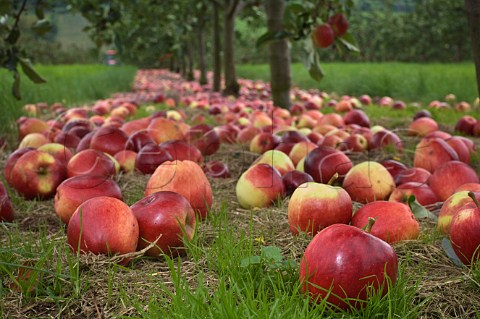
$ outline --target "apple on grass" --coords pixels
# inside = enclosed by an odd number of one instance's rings
[[[282,175],[282,180],[284,184],[286,196],[288,196],[292,195],[295,190],[301,185],[308,182],[314,182],[313,178],[308,174],[302,171],[296,170],[289,172],[283,176]]]
[[[336,308],[347,310],[353,308],[363,308],[372,288],[383,297],[389,288],[396,283],[398,271],[398,259],[393,247],[384,241],[358,228],[342,224],[335,224],[324,229],[314,237],[306,249],[300,263],[300,274],[301,290],[309,295],[312,300],[318,303],[326,302]]]
[[[193,161],[199,164],[203,163],[203,156],[201,152],[195,145],[186,142],[184,141],[175,140],[171,141],[168,141],[160,144],[159,146],[170,154],[172,158],[171,160],[188,160]]]
[[[84,253],[103,254],[107,255],[135,253],[139,237],[139,228],[138,223],[130,207],[119,199],[105,196],[100,196],[89,199],[78,207],[70,218],[67,228],[67,241],[74,253],[80,252]],[[122,258],[119,263],[124,265],[129,263],[129,258]]]
[[[248,209],[257,207],[258,208],[268,207],[276,200],[283,198],[285,190],[281,175],[276,168],[264,163],[260,163],[252,166],[243,173],[238,180],[236,186],[236,193],[237,199],[241,207]]]
[[[380,162],[388,171],[396,181],[397,176],[401,173],[408,168],[405,164],[398,161],[394,159],[388,159]]]
[[[204,124],[200,124],[194,126],[190,128],[186,135],[187,142],[195,146],[200,151],[203,156],[211,155],[218,151],[220,145],[220,141],[219,137],[217,133],[213,128],[208,125]]]
[[[176,192],[186,198],[196,213],[204,220],[213,202],[211,186],[205,174],[199,165],[193,161],[185,160],[183,161],[166,161],[159,165],[150,178],[147,184],[145,191],[144,196],[148,196],[156,192],[163,191],[171,191]]]
[[[181,195],[177,193],[168,191],[161,191],[152,194],[135,203],[131,207],[132,211],[138,222],[139,228],[139,238],[137,250],[141,250],[147,247],[151,243],[155,242],[155,246],[147,250],[145,254],[149,256],[158,256],[163,253],[175,256],[185,254],[184,240],[189,241],[194,237],[196,222],[195,213],[188,201]]]
[[[121,189],[115,181],[104,176],[94,175],[78,175],[64,180],[57,188],[54,200],[54,210],[57,215],[66,225],[75,211],[83,202],[94,197],[103,196],[113,197],[123,201]]]
[[[154,144],[148,144],[143,147],[139,151],[136,156],[135,163],[135,170],[143,174],[152,174],[156,170],[158,166],[167,161],[174,160],[166,148],[162,148],[160,145]]]
[[[468,266],[473,264],[477,264],[480,259],[480,205],[475,195],[471,192],[468,193],[474,203],[465,205],[457,211],[452,220],[449,232],[452,245],[454,251],[458,257],[464,264]]]
[[[3,173],[8,184],[11,185],[12,183],[13,176],[12,174],[12,170],[18,159],[23,155],[28,152],[32,150],[34,150],[35,149],[31,147],[27,147],[25,148],[17,149],[8,156],[5,162]]]
[[[369,233],[391,244],[405,240],[412,240],[418,237],[420,230],[420,226],[409,207],[403,203],[388,201],[374,201],[363,206],[358,210],[357,210],[352,219],[352,226],[360,228],[365,227],[368,223],[369,218],[375,218],[375,227],[373,227]]]
[[[129,150],[123,150],[121,151],[120,151],[114,155],[114,159],[117,161],[120,166],[121,171],[125,173],[130,173],[134,172],[135,168],[135,164],[137,153],[133,151]]]
[[[103,176],[108,177],[114,176],[116,171],[115,164],[106,154],[100,151],[92,149],[86,149],[75,154],[70,160],[67,165],[67,176],[70,177],[87,174],[92,175],[99,175]]]
[[[418,167],[423,168],[427,170],[431,173],[446,162],[454,160],[458,160],[458,155],[452,147],[446,142],[442,139],[438,138],[423,138],[417,145],[415,149],[413,163],[414,167]]]
[[[370,161],[365,161],[352,167],[346,175],[343,182],[343,188],[346,190],[353,200],[364,204],[378,200],[384,200],[391,194],[395,187],[395,183],[392,177],[386,168],[378,162]]]
[[[311,175],[316,182],[321,183],[327,183],[337,172],[341,181],[347,172],[351,169],[353,165],[350,159],[342,152],[331,147],[321,145],[313,150],[305,157],[304,164],[304,170],[307,174]]]
[[[310,235],[314,235],[325,227],[338,223],[347,224],[350,222],[352,215],[352,202],[350,197],[344,189],[330,185],[313,182],[308,182],[296,188],[290,199],[288,207],[288,221],[291,232],[296,236],[300,232],[304,232]]]
[[[73,156],[73,154],[71,150],[63,145],[58,143],[48,143],[39,147],[37,150],[42,151],[44,151],[52,155],[61,163],[66,167],[69,161]]]
[[[12,222],[14,219],[14,209],[13,204],[5,187],[3,183],[3,182],[0,181],[0,222]]]
[[[37,197],[43,199],[51,197],[54,195],[57,187],[65,178],[65,167],[52,155],[46,152],[36,150],[32,150],[22,155],[16,162],[11,170],[11,186],[26,199],[32,199]]]
[[[228,178],[231,176],[228,167],[224,162],[216,161],[210,161],[206,163],[205,164],[203,168],[203,169],[206,175],[210,177],[217,178]]]
[[[269,150],[264,153],[253,162],[252,166],[258,164],[263,163],[268,164],[272,166],[277,169],[281,176],[283,176],[287,173],[291,171],[295,170],[295,166],[289,156],[282,152],[277,150]]]
[[[476,171],[471,166],[459,161],[450,161],[437,168],[427,182],[429,185],[441,201],[444,201],[455,192],[456,188],[467,183],[479,183],[480,181]]]
[[[447,234],[449,233],[450,225],[453,217],[459,209],[465,205],[473,202],[469,195],[469,191],[461,191],[453,194],[446,200],[444,202],[441,208],[438,216],[437,227],[442,233]],[[480,192],[474,192],[475,196],[480,200]]]
[[[409,197],[413,195],[416,199],[419,204],[425,206],[434,204],[440,201],[438,197],[428,185],[424,183],[412,182],[407,182],[399,185],[394,189],[389,198],[389,202],[390,201],[405,203],[407,202]]]

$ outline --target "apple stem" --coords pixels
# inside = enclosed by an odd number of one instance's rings
[[[480,208],[480,204],[477,199],[474,192],[470,191],[469,190],[468,196],[472,199],[475,204],[477,208]]]
[[[368,218],[368,222],[363,228],[363,230],[368,233],[370,233],[372,228],[376,221],[376,218],[370,217]]]
[[[339,177],[339,175],[337,171],[330,179],[327,184],[331,186]]]

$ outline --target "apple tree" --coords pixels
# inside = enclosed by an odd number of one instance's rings
[[[465,8],[468,20],[472,42],[473,57],[475,65],[476,71],[477,87],[477,91],[480,97],[480,3],[476,0],[465,0]]]
[[[353,5],[353,1],[327,0],[310,0],[306,1],[294,0],[289,1],[283,0],[266,0],[265,5],[268,27],[267,32],[258,39],[257,43],[258,47],[268,43],[272,94],[274,104],[281,107],[290,107],[290,87],[291,83],[290,56],[288,41],[297,41],[303,43],[304,53],[304,63],[312,78],[319,81],[323,78],[324,74],[320,66],[320,50],[330,47],[334,47],[341,53],[348,52],[359,52],[352,34],[348,32],[348,22],[346,18]]]
[[[27,8],[27,0],[20,1],[8,0],[2,0],[0,3],[0,69],[5,69],[11,72],[13,76],[12,94],[17,99],[21,99],[20,82],[20,78],[19,65],[24,73],[29,79],[35,83],[43,83],[47,81],[35,71],[26,51],[19,45],[19,41],[21,34],[19,23],[21,16],[28,10],[34,10],[37,20],[30,28],[38,35],[41,36],[49,32],[52,28],[52,23],[45,17],[44,10],[50,5],[45,1],[36,1],[34,5]]]

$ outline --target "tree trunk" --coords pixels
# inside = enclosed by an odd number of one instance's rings
[[[205,52],[205,44],[204,29],[205,31],[203,20],[199,25],[198,36],[199,44],[198,49],[199,63],[200,75],[199,82],[202,86],[203,85],[207,84],[207,68]],[[200,19],[204,19],[202,18],[200,17]]]
[[[194,65],[193,52],[193,48],[191,42],[189,41],[187,45],[187,62],[186,79],[189,81],[194,81]]]
[[[288,40],[285,39],[270,42],[269,47],[270,82],[273,101],[274,105],[284,108],[289,108],[291,103],[290,100],[291,76],[290,67],[290,54]],[[266,0],[265,4],[265,8],[267,16],[267,24],[269,32],[277,32],[283,30],[283,18],[285,6],[285,0]]]
[[[213,91],[220,92],[221,88],[221,74],[222,70],[221,61],[221,49],[220,30],[219,15],[219,11],[218,4],[214,3],[213,6],[213,54],[214,58],[213,65]]]
[[[240,87],[237,81],[236,74],[234,53],[235,33],[235,21],[236,13],[238,5],[238,1],[233,0],[229,7],[226,10],[225,15],[224,44],[224,76],[225,84],[224,95],[232,95],[237,96],[239,92]]]
[[[472,43],[473,59],[475,64],[477,85],[477,92],[480,97],[480,2],[477,0],[465,0],[465,8],[469,24]]]

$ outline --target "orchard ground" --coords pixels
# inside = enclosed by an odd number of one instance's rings
[[[242,146],[222,144],[221,149],[207,159],[225,161],[230,168],[232,177],[227,179],[210,179],[214,194],[214,204],[206,220],[198,223],[197,232],[186,257],[174,259],[164,258],[156,259],[136,256],[128,267],[118,265],[115,258],[72,254],[66,242],[65,228],[53,211],[53,201],[26,201],[12,193],[16,212],[15,223],[0,225],[0,313],[7,318],[77,318],[122,317],[149,318],[163,316],[174,318],[212,317],[217,318],[292,318],[337,317],[370,318],[377,316],[384,318],[480,318],[480,269],[457,268],[442,249],[442,237],[433,221],[422,219],[420,239],[395,245],[401,263],[399,281],[383,300],[374,295],[365,308],[356,312],[339,314],[326,310],[325,305],[313,305],[301,294],[298,279],[298,263],[311,238],[291,235],[287,219],[288,198],[269,208],[250,210],[240,209],[235,194],[236,179],[257,157]],[[365,108],[373,123],[390,128],[398,127],[397,134],[403,139],[405,151],[400,155],[400,160],[411,166],[412,152],[419,138],[405,136],[404,129],[418,109],[411,107],[404,111],[391,110],[374,106]],[[149,176],[136,175],[117,176],[127,204],[131,205],[142,197]],[[454,119],[464,115],[450,110],[438,110],[433,113],[446,132],[453,132]],[[369,159],[378,160],[392,156],[387,152],[372,152],[355,156],[356,163]],[[198,112],[208,116],[206,111],[185,109],[189,119]],[[257,255],[263,256],[259,264],[248,263],[248,258]],[[1,156],[1,169],[10,150],[4,150]],[[479,158],[474,158],[473,166],[480,173]],[[272,263],[271,256],[279,258],[286,263]],[[147,114],[144,105],[137,116]],[[156,109],[165,109],[166,105],[156,105]],[[281,255],[271,253],[277,250],[271,246],[278,248]],[[108,93],[91,99],[107,97]],[[438,205],[431,210],[438,212]]]

